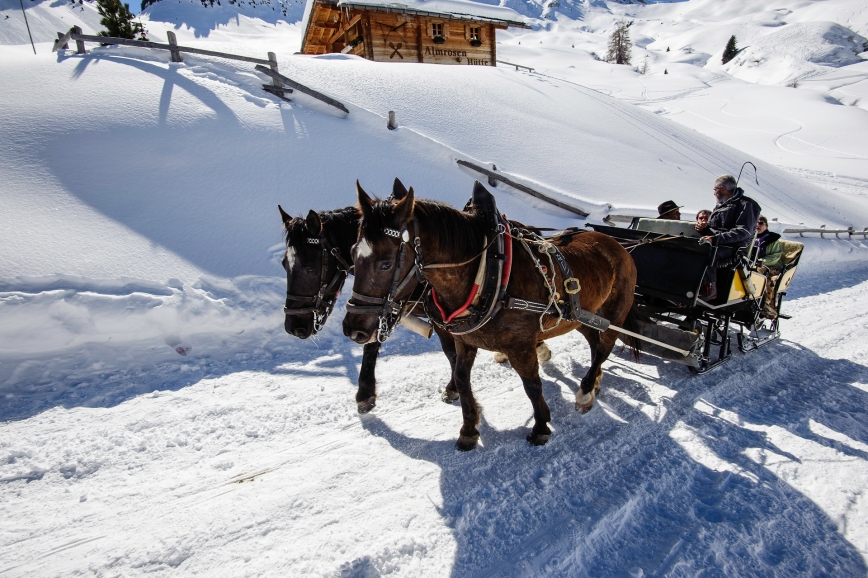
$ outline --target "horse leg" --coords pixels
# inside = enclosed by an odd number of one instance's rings
[[[441,400],[446,403],[451,404],[459,400],[459,394],[455,384],[455,378],[454,378],[456,359],[456,350],[455,341],[452,335],[446,331],[435,326],[435,331],[440,340],[442,350],[449,361],[451,369],[450,380],[445,389],[441,395]]]
[[[480,422],[480,411],[471,389],[470,377],[472,368],[477,352],[476,348],[454,340],[456,354],[455,367],[453,378],[458,392],[462,410],[463,422],[457,443],[458,448],[463,451],[468,451],[476,447],[479,437],[479,432],[477,428]]]
[[[586,413],[592,409],[595,398],[599,393],[601,380],[603,375],[602,365],[606,360],[614,347],[617,337],[617,332],[610,330],[602,333],[586,327],[582,327],[577,330],[585,336],[589,344],[591,352],[591,365],[582,380],[580,389],[576,394],[576,410],[582,413]]]
[[[376,362],[381,345],[379,342],[375,341],[364,345],[361,369],[359,374],[356,398],[358,413],[363,414],[370,412],[375,407],[376,399],[376,387],[375,370]]]
[[[509,360],[512,366],[521,377],[526,394],[532,403],[535,423],[527,439],[532,445],[543,445],[550,439],[551,431],[547,425],[551,420],[551,414],[543,395],[542,385],[538,370],[539,366],[536,349],[531,343],[526,347],[509,352]]]

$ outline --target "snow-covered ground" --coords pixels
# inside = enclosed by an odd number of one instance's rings
[[[89,55],[49,52],[52,37],[74,24],[95,33],[99,18],[92,3],[33,2],[27,8],[38,54],[32,55],[17,2],[0,1],[0,199],[0,576],[136,575],[525,576],[865,575],[868,571],[868,507],[862,493],[868,479],[867,389],[868,244],[861,240],[805,238],[806,253],[792,290],[782,340],[699,378],[674,364],[612,356],[595,411],[580,417],[570,401],[590,356],[579,336],[553,340],[554,359],[541,367],[555,432],[549,445],[535,449],[523,441],[532,412],[515,372],[480,355],[472,378],[484,415],[480,448],[466,455],[454,449],[461,411],[438,401],[449,367],[437,344],[401,330],[385,345],[378,369],[379,403],[372,415],[357,416],[353,392],[362,350],[340,335],[343,301],[316,340],[291,339],[282,328],[281,230],[276,204],[295,214],[353,204],[354,181],[383,197],[396,175],[423,195],[462,205],[478,175],[454,162],[473,159],[589,211],[595,221],[609,214],[649,215],[669,197],[693,211],[712,207],[712,179],[752,161],[742,183],[779,230],[801,226],[868,227],[868,62],[858,52],[868,35],[868,8],[853,0],[788,0],[771,11],[746,0],[657,3],[503,2],[528,17],[535,28],[499,34],[498,58],[534,67],[535,71],[373,63],[341,55],[298,57],[300,2],[156,3],[140,16],[153,40],[174,29],[181,44],[261,57],[276,51],[282,72],[346,103],[348,117],[298,94],[290,105],[266,94],[252,65],[192,55],[173,65],[161,51],[88,45]],[[506,214],[544,227],[577,225],[576,217],[499,185],[498,204]],[[634,66],[648,60],[647,74],[598,61],[611,28],[621,17],[633,21]],[[726,66],[719,56],[732,33],[743,50]],[[396,110],[400,129],[385,130],[387,111]]]

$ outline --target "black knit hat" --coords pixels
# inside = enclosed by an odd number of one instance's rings
[[[658,206],[658,216],[662,216],[666,214],[681,208],[683,207],[677,205],[673,200],[669,200],[662,203]]]

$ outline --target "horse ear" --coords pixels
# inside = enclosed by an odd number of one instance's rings
[[[314,211],[310,210],[305,220],[307,229],[313,237],[319,237],[322,231],[322,223],[320,218],[318,214]]]
[[[369,195],[363,190],[358,180],[357,179],[356,185],[358,201],[358,205],[357,205],[363,216],[369,214],[373,206],[373,202]]]
[[[405,196],[393,205],[393,210],[396,220],[402,225],[408,222],[412,216],[415,201],[414,196],[414,191],[412,187],[410,187]]]
[[[393,186],[393,190],[392,195],[394,200],[401,200],[406,196],[408,192],[406,188],[400,180],[396,176]]]
[[[279,204],[278,207],[281,217],[283,223],[286,223],[292,219],[292,217],[285,212]]]

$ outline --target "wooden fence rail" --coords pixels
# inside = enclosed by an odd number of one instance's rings
[[[295,89],[324,102],[329,105],[339,109],[348,114],[349,112],[345,106],[336,100],[286,77],[280,74],[275,53],[269,51],[267,59],[257,58],[178,45],[173,31],[167,31],[168,44],[146,41],[104,36],[84,35],[80,27],[76,26],[65,33],[58,32],[58,37],[53,46],[53,52],[63,48],[68,48],[68,42],[73,39],[76,43],[76,50],[78,54],[86,54],[85,42],[96,42],[101,44],[122,45],[164,50],[170,51],[172,62],[184,62],[180,54],[184,52],[252,63],[257,64],[256,69],[272,78],[272,85],[263,85],[264,90],[284,100],[289,100],[284,95],[291,92]],[[284,88],[284,83],[292,88]]]
[[[590,214],[576,207],[548,196],[498,173],[470,162],[459,159],[457,163],[485,175],[489,177],[489,183],[493,185],[493,181],[500,181],[514,188],[546,202],[582,217],[586,217]]]
[[[496,60],[497,63],[506,64],[506,65],[515,66],[517,71],[521,68],[526,69],[530,72],[532,72],[536,69],[527,66],[500,60]]]

